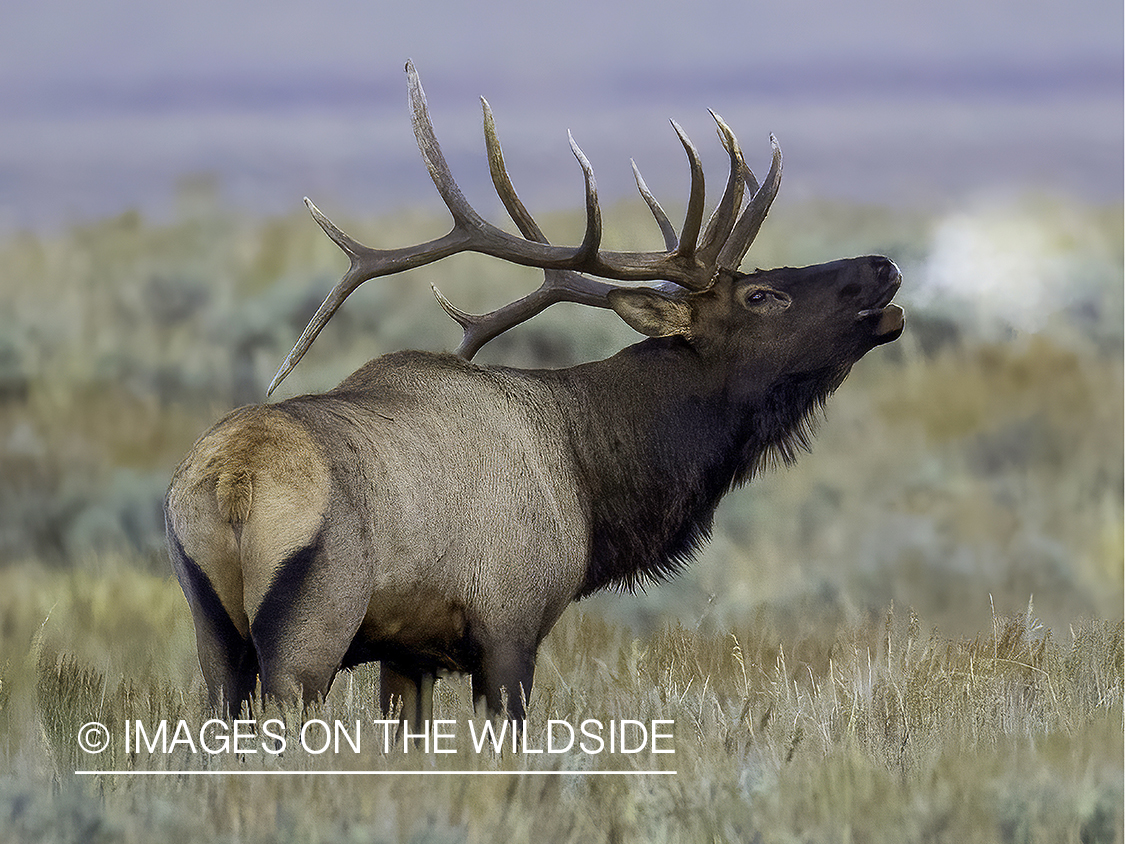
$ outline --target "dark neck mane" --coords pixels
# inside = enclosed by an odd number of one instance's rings
[[[590,563],[581,596],[612,585],[631,590],[648,580],[659,581],[675,575],[710,537],[715,507],[726,492],[747,480],[764,464],[790,463],[811,445],[815,414],[847,373],[823,372],[782,378],[752,399],[735,401],[726,388],[709,389],[697,357],[681,340],[641,342],[606,360],[565,371],[565,380],[575,399],[570,411],[572,446],[592,525]]]

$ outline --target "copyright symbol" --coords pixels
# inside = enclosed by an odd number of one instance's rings
[[[110,740],[109,730],[106,726],[98,722],[88,722],[81,727],[78,733],[78,744],[83,751],[89,754],[100,754],[108,747]]]

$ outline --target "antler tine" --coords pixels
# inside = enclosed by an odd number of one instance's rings
[[[429,115],[424,92],[413,64],[408,62],[406,68],[412,119],[416,140],[436,188],[455,219],[453,227],[444,237],[410,247],[383,250],[367,247],[341,231],[307,197],[305,201],[317,223],[349,258],[349,268],[318,309],[266,390],[269,396],[300,360],[343,301],[362,283],[373,278],[414,268],[466,250],[474,250],[531,266],[573,266],[576,250],[517,238],[487,223],[469,204],[456,184],[436,138]]]
[[[485,98],[481,98],[485,139],[491,177],[495,188],[509,215],[526,238],[545,244],[549,242],[531,215],[518,197],[506,168],[502,149],[496,131],[494,117],[490,106]]]
[[[586,196],[587,226],[583,241],[578,250],[579,262],[585,269],[587,264],[593,264],[592,270],[597,268],[602,230],[600,208],[597,197],[596,180],[590,163],[568,130],[568,138],[572,152],[582,168],[584,176]]]
[[[635,160],[630,159],[634,176],[638,189],[654,217],[662,233],[667,251],[672,251],[677,248],[679,241],[674,228],[659,202],[651,192],[641,174]]]
[[[436,285],[431,284],[431,289],[435,297],[439,304],[446,312],[452,318],[467,331],[469,327],[478,322],[481,318],[463,311],[452,304],[441,292]]]
[[[751,169],[743,161],[743,169],[742,174],[747,193],[752,197],[757,194],[760,186]]]
[[[471,207],[455,181],[437,140],[429,114],[424,91],[417,73],[412,63],[408,62],[406,66],[413,126],[417,143],[435,186],[454,218],[454,232],[460,232],[465,242],[462,250],[478,252],[528,266],[544,268],[575,268],[588,258],[580,248],[552,246],[544,241],[532,240],[514,236],[490,224]],[[506,206],[514,198],[514,190],[509,197],[502,190],[501,197]],[[501,184],[510,184],[505,171]],[[531,220],[524,208],[523,215],[526,222]],[[490,143],[486,129],[486,144]]]
[[[770,140],[773,151],[771,166],[763,182],[743,211],[718,256],[718,266],[727,270],[736,271],[759,230],[779,189],[782,173],[783,162],[781,149],[775,137],[771,133]]]
[[[305,197],[303,201],[316,222],[328,236],[334,242],[354,261],[357,257],[369,249],[343,232],[322,213],[309,198]]]
[[[730,171],[724,194],[708,223],[700,250],[700,258],[707,265],[714,266],[716,258],[729,238],[736,223],[738,213],[741,208],[744,194],[744,171],[746,167],[736,136],[730,128],[717,113],[711,109],[710,113],[716,123],[720,139],[730,158]]]
[[[685,219],[681,232],[677,252],[684,260],[694,261],[699,236],[702,226],[702,220],[705,210],[705,182],[703,168],[698,152],[681,126],[674,119],[671,123],[688,157],[691,179],[688,204],[685,214]],[[707,283],[710,279],[705,279],[703,283]]]
[[[586,277],[576,272],[561,270],[545,270],[542,285],[524,297],[483,315],[472,315],[455,307],[433,286],[434,294],[446,312],[463,327],[462,341],[455,353],[469,361],[487,343],[508,329],[533,317],[557,302],[570,302],[608,309],[608,293],[618,286]]]
[[[407,62],[406,68],[413,129],[417,144],[436,188],[453,216],[456,224],[470,224],[487,225],[477,212],[470,206],[454,179],[436,137],[429,114],[425,93],[418,74],[412,62]]]
[[[670,261],[666,253],[621,253],[600,251],[601,219],[592,167],[576,143],[570,138],[571,147],[584,173],[586,191],[587,225],[583,243],[576,248],[552,246],[546,242],[516,237],[488,223],[468,204],[454,180],[439,146],[430,120],[423,90],[413,65],[408,63],[407,68],[415,135],[434,183],[455,218],[454,230],[462,234],[466,242],[462,249],[479,252],[520,264],[547,269],[565,269],[586,271],[607,278],[634,281],[668,280],[691,285],[693,272],[681,261]],[[514,199],[514,191],[504,188],[500,196],[506,205]],[[531,220],[525,210],[516,214],[526,222]],[[501,185],[510,184],[502,167]],[[493,143],[486,134],[486,143]]]

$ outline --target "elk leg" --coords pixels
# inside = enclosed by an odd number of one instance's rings
[[[336,672],[335,668],[327,669],[321,664],[310,664],[302,665],[274,659],[261,663],[262,692],[281,701],[300,701],[306,706],[326,697]]]
[[[223,712],[231,719],[240,717],[242,705],[250,701],[257,681],[258,669],[257,656],[251,641],[235,636],[223,636],[216,632],[209,620],[197,615],[195,619],[197,646],[201,666],[208,689],[210,707],[217,712]]]
[[[168,544],[172,565],[189,604],[193,620],[200,664],[208,689],[210,707],[217,712],[222,711],[231,718],[239,718],[243,702],[249,702],[254,690],[258,673],[257,654],[252,641],[227,610],[211,581],[195,561],[188,555],[174,531],[168,527]],[[246,618],[239,619],[245,632]]]
[[[477,714],[481,714],[483,709],[487,706],[487,697],[483,671],[479,671],[471,674],[471,686],[474,708]]]
[[[258,680],[259,669],[256,652],[251,641],[244,641],[238,653],[228,655],[230,663],[227,669],[227,679],[223,686],[223,696],[228,718],[240,718],[243,704],[249,704]],[[213,705],[218,706],[218,702],[213,701]]]
[[[482,691],[490,714],[498,714],[522,722],[526,713],[526,705],[531,695],[535,658],[534,649],[529,651],[513,646],[492,648],[484,656],[482,670],[478,682],[478,675],[473,674],[473,693],[476,698]]]
[[[424,723],[432,719],[433,709],[433,690],[435,678],[433,674],[428,672],[413,672],[409,674],[404,673],[384,662],[381,666],[380,675],[380,707],[386,715],[390,715],[396,702],[401,701],[402,708],[400,717],[409,722],[412,730],[419,731],[423,728]]]
[[[345,627],[331,627],[310,612],[293,612],[287,620],[265,620],[261,613],[251,624],[251,632],[257,653],[263,694],[287,701],[302,701],[306,706],[326,696],[354,634]]]
[[[251,624],[251,631],[258,657],[263,695],[268,695],[283,701],[301,701],[306,706],[326,696],[346,650],[349,639],[339,632],[320,625],[313,629],[311,623],[304,620],[287,628],[273,623],[265,624],[260,614]],[[284,634],[278,636],[279,626]]]
[[[302,700],[307,705],[326,696],[363,619],[369,592],[362,567],[347,568],[324,549],[332,547],[325,527],[311,541],[268,568],[269,584],[250,621],[250,630],[258,656],[263,693],[286,700]],[[256,530],[264,533],[267,524],[263,523]]]

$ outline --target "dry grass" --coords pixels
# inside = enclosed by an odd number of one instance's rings
[[[755,626],[717,636],[671,624],[638,639],[626,628],[571,610],[548,639],[541,654],[528,734],[542,747],[546,719],[674,719],[674,755],[475,754],[463,725],[474,716],[462,678],[439,682],[435,717],[458,721],[456,754],[384,752],[379,741],[364,742],[361,753],[313,755],[298,748],[296,726],[311,718],[369,723],[378,716],[373,699],[375,672],[367,668],[340,677],[325,704],[307,713],[267,706],[256,718],[281,717],[290,729],[286,754],[125,753],[121,732],[125,719],[185,721],[196,731],[208,717],[199,679],[182,658],[191,651],[190,624],[176,585],[121,564],[107,565],[94,581],[57,573],[36,592],[58,596],[50,618],[37,626],[34,610],[19,611],[19,592],[6,591],[3,690],[8,776],[0,779],[0,814],[11,841],[145,841],[167,836],[193,841],[701,841],[1113,841],[1121,838],[1122,624],[1085,621],[1061,637],[1039,626],[1032,607],[1018,617],[983,619],[986,632],[970,640],[925,631],[917,615],[872,617],[792,641]],[[296,771],[292,776],[76,777],[86,768],[135,770]],[[76,729],[91,719],[113,726],[115,741],[103,755],[89,756],[77,747]],[[676,776],[521,776],[518,771],[543,770],[676,770]],[[428,771],[425,776],[313,777],[308,772],[339,770]],[[439,776],[438,771],[514,771],[503,777]]]

